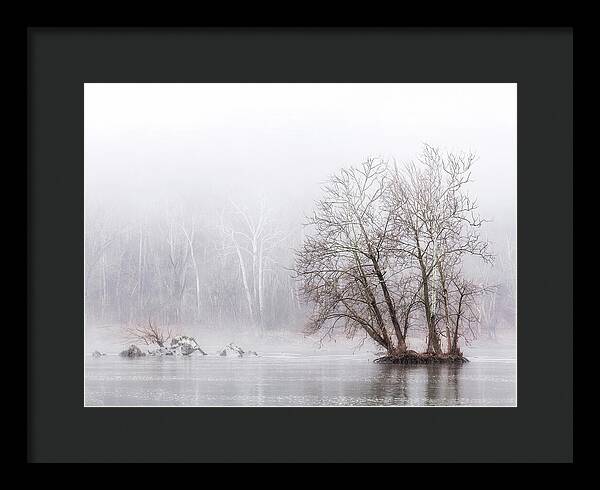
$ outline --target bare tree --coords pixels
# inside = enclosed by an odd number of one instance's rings
[[[262,329],[264,322],[266,274],[269,269],[269,262],[272,262],[270,254],[276,246],[285,236],[273,226],[268,209],[264,200],[261,199],[257,216],[253,217],[249,211],[235,203],[231,203],[234,211],[233,217],[228,224],[224,219],[220,225],[228,241],[228,248],[234,252],[238,262],[243,287],[247,304],[249,315],[253,323]]]
[[[448,321],[449,327],[447,331],[449,348],[448,353],[454,355],[462,355],[459,345],[459,339],[463,338],[467,341],[473,340],[478,335],[475,326],[480,322],[479,309],[479,300],[482,295],[494,292],[494,288],[490,286],[480,285],[457,274],[455,278],[450,279],[448,283]]]
[[[164,344],[171,338],[172,334],[170,329],[165,331],[153,323],[149,317],[147,325],[141,325],[131,326],[126,329],[125,336],[128,341],[141,341],[148,345],[156,344],[160,347],[164,347]]]
[[[189,231],[184,222],[181,223],[181,228],[185,236],[187,242],[189,246],[190,255],[193,267],[195,282],[195,286],[196,320],[200,319],[201,309],[201,302],[200,298],[201,294],[200,287],[200,275],[194,247],[194,236],[195,232],[193,220]]]
[[[477,215],[477,202],[471,199],[467,191],[472,166],[475,160],[475,154],[442,154],[438,149],[425,144],[417,162],[409,162],[401,168],[395,167],[388,196],[388,206],[393,217],[394,231],[392,238],[398,254],[409,257],[421,280],[421,299],[428,331],[427,340],[427,350],[441,355],[442,349],[438,327],[440,318],[436,310],[438,304],[437,291],[442,293],[442,313],[448,332],[450,328],[448,316],[448,302],[445,296],[447,289],[444,269],[454,267],[464,254],[475,255],[489,262],[491,258],[487,251],[488,243],[481,239],[478,231],[484,220]]]
[[[302,249],[297,252],[296,273],[300,280],[304,296],[316,305],[309,329],[315,331],[326,327],[328,334],[340,323],[348,335],[353,335],[359,327],[390,353],[400,353],[406,351],[406,330],[400,323],[395,299],[389,285],[394,275],[394,268],[401,268],[401,257],[390,255],[387,248],[387,238],[392,220],[391,214],[384,206],[384,195],[387,189],[387,163],[380,159],[370,158],[361,165],[342,170],[331,178],[324,188],[325,197],[317,203],[315,213],[307,220],[315,232],[306,238]]]
[[[305,298],[314,304],[314,312],[309,327],[310,332],[324,329],[329,336],[337,325],[343,326],[346,334],[352,336],[360,328],[391,354],[400,355],[407,351],[407,337],[410,329],[422,318],[426,323],[427,353],[443,354],[441,338],[446,337],[446,353],[458,353],[458,338],[465,330],[462,326],[472,323],[471,302],[478,290],[463,278],[460,266],[464,256],[477,257],[488,263],[493,258],[487,251],[488,243],[479,236],[479,229],[485,221],[476,214],[477,206],[467,192],[471,167],[476,157],[472,154],[442,154],[438,149],[425,145],[418,161],[392,168],[384,161],[372,158],[358,166],[342,170],[331,178],[324,188],[324,198],[317,203],[315,212],[308,222],[313,230],[297,253],[296,270]],[[455,296],[461,305],[457,310]]]
[[[167,287],[169,290],[171,301],[171,307],[174,311],[174,319],[175,323],[180,323],[183,298],[187,282],[186,268],[189,256],[189,252],[190,248],[187,243],[182,243],[177,239],[178,235],[177,230],[170,218],[167,224],[167,234],[166,239],[168,263],[171,279]]]
[[[498,329],[514,327],[516,306],[516,257],[513,239],[509,230],[503,240],[495,246],[497,253],[492,267],[483,268],[477,276],[479,282],[486,284],[495,284],[494,294],[486,294],[480,298],[478,304],[480,321],[479,325],[480,333],[495,341]]]

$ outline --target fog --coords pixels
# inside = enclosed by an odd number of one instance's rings
[[[516,84],[85,84],[85,156],[86,198],[108,202],[118,207],[143,207],[161,197],[194,198],[200,193],[212,201],[268,196],[273,206],[308,207],[319,193],[319,183],[337,169],[376,155],[400,161],[414,158],[423,142],[453,150],[473,150],[480,156],[474,175],[474,190],[480,201],[482,212],[510,226],[514,224],[516,193]]]
[[[302,222],[322,193],[322,184],[336,171],[375,156],[400,164],[415,158],[425,142],[447,151],[473,151],[478,157],[472,173],[471,193],[478,199],[480,213],[490,220],[484,227],[494,253],[500,257],[492,273],[481,267],[480,275],[492,275],[494,282],[503,284],[503,308],[491,322],[503,331],[514,331],[516,251],[517,84],[85,84],[85,96],[86,322],[90,325],[109,325],[117,329],[152,317],[158,324],[211,329],[216,344],[220,343],[219,327],[248,330],[249,318],[239,260],[228,230],[241,230],[244,215],[258,221],[260,214],[268,217],[265,259],[270,261],[265,273],[264,325],[257,331],[266,335],[284,331],[301,332],[309,308],[298,299],[289,270],[293,261],[293,250],[302,240]],[[100,343],[100,333],[90,337]]]

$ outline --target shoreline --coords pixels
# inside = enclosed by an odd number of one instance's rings
[[[379,364],[453,364],[457,363],[461,364],[471,362],[461,354],[456,355],[450,354],[419,353],[414,351],[409,351],[401,355],[386,355],[373,360],[374,363]]]

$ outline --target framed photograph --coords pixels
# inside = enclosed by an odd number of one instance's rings
[[[29,461],[230,462],[572,462],[572,311],[573,29],[74,29],[30,28],[28,36],[29,112],[29,320],[28,457]],[[546,368],[557,357],[561,366],[549,377]]]

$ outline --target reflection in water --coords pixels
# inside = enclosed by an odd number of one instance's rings
[[[89,406],[97,405],[128,406],[152,405],[173,406],[399,406],[459,405],[476,406],[514,406],[516,402],[515,384],[516,378],[516,363],[512,361],[497,361],[473,362],[462,365],[387,365],[375,364],[365,357],[322,355],[317,356],[262,357],[250,359],[196,358],[155,358],[127,359],[111,356],[98,359],[86,359],[85,382],[85,404]]]
[[[439,392],[441,385],[441,372],[442,368],[438,365],[427,365],[422,367],[424,368],[426,373],[426,403],[431,404],[439,398]]]
[[[407,376],[408,373],[406,369],[401,369],[408,366],[401,366],[381,364],[377,365],[380,369],[379,375],[374,377],[371,390],[370,391],[372,399],[379,400],[386,405],[391,405],[395,404],[402,405],[406,404],[409,399]]]
[[[442,402],[448,402],[441,404],[457,405],[461,404],[460,382],[462,365],[383,365],[377,365],[380,369],[379,375],[374,377],[370,392],[370,397],[380,401],[387,405],[400,405],[415,404],[414,401],[421,400],[423,405],[438,405]]]
[[[455,365],[451,365],[447,366],[447,385],[451,394],[455,404],[460,404],[460,373],[462,368],[462,364]]]

